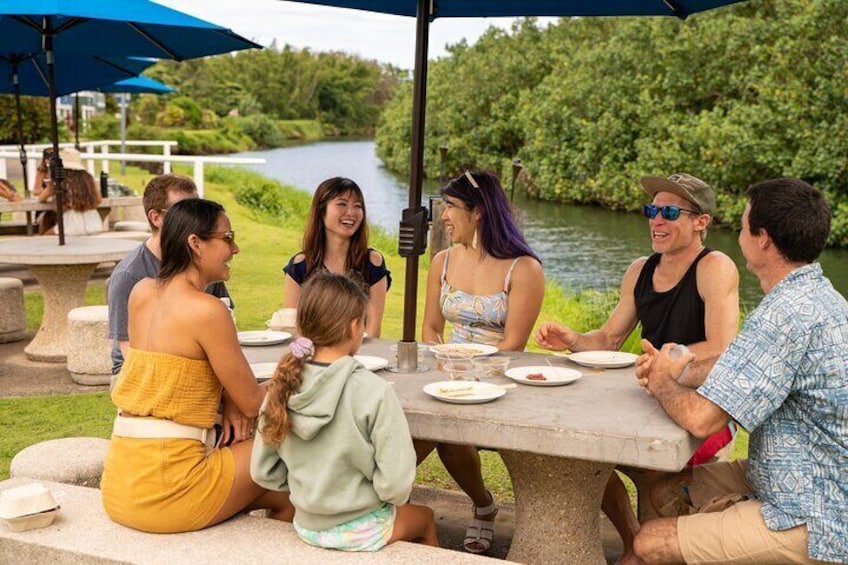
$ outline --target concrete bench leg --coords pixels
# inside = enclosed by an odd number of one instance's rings
[[[25,448],[15,455],[10,465],[10,477],[27,477],[32,479],[43,480],[88,487],[99,488],[109,441],[102,438],[76,437],[50,440],[38,443]]]
[[[26,337],[26,323],[25,306],[23,294],[23,283],[17,278],[0,278],[0,343],[16,342]]]
[[[67,352],[67,366],[73,381],[78,384],[87,385],[103,385],[110,384],[111,376],[111,343],[108,337],[108,307],[104,305],[74,308],[68,315]]]

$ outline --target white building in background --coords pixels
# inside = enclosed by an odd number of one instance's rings
[[[106,106],[104,93],[93,91],[83,91],[78,93],[79,101],[79,116],[83,131],[92,116],[104,113]],[[60,119],[70,126],[73,122],[74,118],[74,95],[67,95],[57,98],[57,114]]]

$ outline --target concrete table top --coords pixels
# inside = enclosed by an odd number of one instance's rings
[[[510,367],[554,364],[581,370],[583,377],[569,386],[539,387],[515,384],[504,376],[484,380],[506,387],[507,394],[491,403],[471,405],[447,404],[432,398],[421,390],[427,383],[450,380],[448,374],[435,369],[435,359],[428,353],[422,354],[419,364],[432,368],[424,373],[394,373],[383,371],[377,373],[392,383],[401,402],[414,438],[487,447],[499,450],[510,472],[516,496],[516,531],[508,558],[527,563],[603,563],[598,518],[605,483],[616,464],[675,472],[683,468],[697,446],[696,440],[672,421],[657,404],[636,384],[634,368],[598,370],[580,367],[566,359],[547,355],[513,352],[496,354],[511,357]],[[395,360],[394,341],[367,338],[359,353]],[[287,347],[281,346],[242,348],[249,362],[276,362]]]
[[[99,263],[119,260],[138,246],[138,242],[112,238],[68,237],[64,246],[59,246],[57,236],[41,236],[0,240],[0,263],[20,264],[28,267],[40,284],[44,300],[44,313],[41,325],[35,337],[24,350],[28,358],[35,361],[56,362],[65,362],[67,347],[67,315],[72,309],[83,305],[86,286],[94,270]]]
[[[27,212],[49,210],[55,210],[55,202],[39,202],[35,197],[17,202],[0,201],[0,212]],[[97,208],[106,209],[117,207],[138,206],[142,205],[142,196],[122,196],[120,197],[108,197],[103,199]]]

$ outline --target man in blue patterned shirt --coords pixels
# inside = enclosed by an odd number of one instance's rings
[[[776,179],[749,187],[739,242],[749,270],[757,276],[766,296],[696,391],[678,384],[677,379],[686,370],[701,370],[702,366],[688,364],[694,357],[668,344],[660,351],[643,341],[646,353],[637,362],[637,379],[679,425],[698,437],[706,437],[734,419],[750,432],[749,460],[700,466],[659,482],[653,492],[655,505],[674,508],[678,516],[650,521],[643,526],[634,543],[637,556],[646,563],[848,563],[848,304],[825,277],[816,261],[828,238],[831,213],[821,192],[797,179]]]

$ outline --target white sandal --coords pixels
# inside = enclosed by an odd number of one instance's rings
[[[497,515],[498,509],[491,492],[487,491],[492,501],[489,505],[481,507],[472,506],[475,516],[467,527],[464,543],[464,547],[465,551],[475,554],[482,554],[487,552],[493,543],[495,519]],[[475,517],[479,514],[486,515],[492,514],[490,519],[482,519]]]

